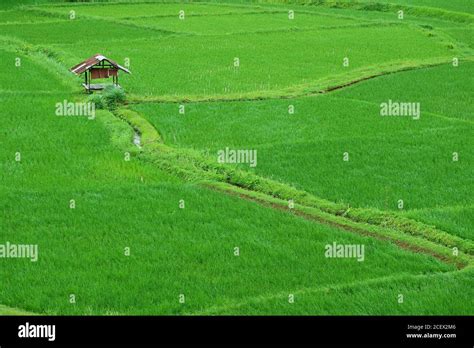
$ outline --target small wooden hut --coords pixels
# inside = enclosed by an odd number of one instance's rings
[[[118,74],[119,70],[123,71],[128,74],[132,74],[129,70],[121,66],[114,61],[100,54],[97,54],[71,68],[70,71],[77,75],[80,75],[84,73],[85,78],[85,82],[83,85],[87,92],[105,89],[105,84],[91,84],[91,81],[95,79],[104,79],[112,77],[113,85],[120,88],[118,81]]]

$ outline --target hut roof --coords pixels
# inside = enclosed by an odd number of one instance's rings
[[[131,72],[127,69],[121,66],[114,61],[109,59],[101,54],[97,54],[80,63],[70,69],[70,71],[76,74],[77,75],[79,75],[88,70],[94,66],[102,62],[102,61],[106,61],[112,65],[112,66],[125,72],[130,74]]]

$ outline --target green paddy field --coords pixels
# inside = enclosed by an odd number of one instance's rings
[[[38,261],[2,256],[0,251],[0,315],[32,314],[71,315],[474,315],[474,102],[474,2],[468,0],[250,1],[232,2],[102,1],[2,0],[0,10],[0,243],[38,245]],[[81,103],[97,100],[83,91],[82,80],[68,69],[98,52],[131,69],[132,75],[120,74],[120,84],[127,95],[124,103],[96,110],[95,118],[56,116],[57,104],[66,101]],[[256,166],[245,163],[219,163],[218,152],[227,149],[256,151]],[[326,257],[328,244],[364,246],[363,260],[352,257]],[[417,103],[420,114],[381,116],[383,102]]]

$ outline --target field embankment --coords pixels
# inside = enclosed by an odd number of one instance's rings
[[[472,187],[470,183],[471,95],[472,46],[469,40],[469,18],[453,5],[435,9],[406,8],[406,22],[396,19],[395,5],[342,5],[340,0],[335,5],[297,6],[295,21],[289,22],[287,4],[162,4],[150,2],[42,4],[0,12],[1,43],[0,60],[13,63],[0,71],[0,125],[6,142],[0,149],[1,240],[38,244],[41,253],[38,262],[27,260],[0,260],[0,313],[20,314],[24,311],[51,315],[303,314],[471,314],[473,241],[472,230]],[[98,51],[120,62],[130,61],[131,76],[124,76],[120,83],[129,96],[128,104],[113,110],[98,110],[95,118],[57,116],[54,111],[59,101],[87,102],[78,79],[68,72],[68,68]],[[380,104],[388,99],[421,102],[421,118],[380,118]],[[257,167],[216,163],[215,152],[226,147],[258,149]],[[334,243],[366,247],[363,259],[325,257],[325,249]],[[184,8],[187,21],[178,21],[177,12]],[[134,134],[140,134],[141,148],[133,145]],[[401,293],[406,297],[403,305],[397,301]],[[290,293],[297,297],[292,305],[288,300]],[[453,58],[459,58],[460,65],[454,69]],[[452,161],[454,151],[459,154],[459,162]],[[350,161],[343,161],[344,152],[350,153]]]

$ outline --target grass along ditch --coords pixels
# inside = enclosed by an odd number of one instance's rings
[[[427,253],[438,258],[456,264],[459,269],[472,263],[474,252],[474,242],[450,234],[414,220],[389,212],[383,212],[375,209],[355,208],[325,200],[285,184],[261,177],[251,173],[221,165],[193,150],[171,147],[162,143],[158,132],[148,121],[135,111],[124,109],[114,110],[115,115],[127,122],[135,131],[141,133],[143,146],[138,156],[157,165],[161,169],[172,173],[184,179],[199,182],[230,194],[234,194],[275,207],[283,208],[287,207],[290,200],[295,202],[294,210],[307,217],[352,231],[361,232],[397,243],[401,246],[411,250]],[[453,248],[459,248],[459,254],[453,252]]]

